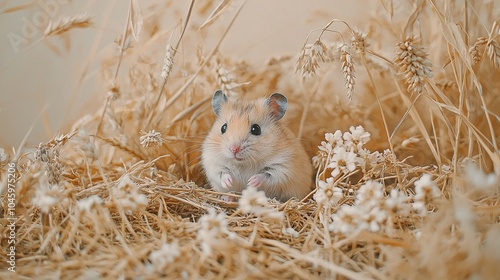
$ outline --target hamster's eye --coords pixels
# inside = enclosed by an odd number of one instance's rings
[[[225,125],[222,125],[221,129],[221,133],[224,134],[226,132],[227,128],[227,123],[223,124]]]
[[[260,135],[261,133],[261,129],[259,125],[257,124],[253,124],[251,127],[251,134],[256,135]]]

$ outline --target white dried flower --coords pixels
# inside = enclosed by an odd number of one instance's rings
[[[348,205],[343,205],[336,213],[332,214],[332,218],[333,222],[329,226],[329,230],[335,232],[339,232],[345,235],[352,233],[357,229],[358,225],[358,221],[360,214],[357,207],[352,206]]]
[[[36,190],[35,195],[32,200],[33,205],[37,206],[42,212],[48,214],[51,208],[55,206],[58,202],[61,195],[63,191],[58,185],[52,185],[41,183]]]
[[[475,166],[472,162],[468,162],[466,169],[466,177],[469,182],[477,188],[483,190],[492,190],[492,189],[498,182],[498,176],[494,173],[486,174],[479,168]]]
[[[203,233],[204,235],[217,236],[227,232],[227,224],[226,213],[222,212],[217,214],[214,208],[210,208],[207,214],[201,217],[199,221],[201,226],[200,233]]]
[[[100,205],[102,204],[102,200],[99,196],[95,195],[93,195],[86,198],[77,201],[77,206],[80,211],[85,211],[90,212],[96,205]]]
[[[318,185],[319,188],[313,197],[318,204],[318,205],[322,206],[326,208],[328,207],[337,205],[340,200],[343,196],[343,192],[341,188],[334,186],[334,178],[330,177],[325,181],[319,180]]]
[[[415,200],[428,201],[432,200],[434,198],[440,197],[441,193],[432,179],[431,175],[426,173],[421,176],[421,178],[414,183],[416,195],[415,196]]]
[[[386,210],[396,215],[406,215],[408,212],[408,206],[407,202],[409,197],[402,192],[398,190],[394,189],[393,188],[390,192],[389,196],[385,198],[384,207]]]
[[[334,152],[328,167],[333,169],[331,173],[332,177],[335,177],[340,174],[345,174],[354,171],[356,168],[356,161],[359,159],[356,154],[352,152],[348,152],[345,147],[335,147]]]
[[[367,230],[373,232],[378,232],[382,229],[382,225],[384,225],[388,218],[387,212],[379,207],[369,207],[371,208],[364,207],[360,208],[364,210],[360,215],[357,227],[358,230]]]
[[[144,135],[140,137],[140,144],[144,147],[146,148],[150,146],[150,145],[159,146],[163,145],[163,138],[161,137],[161,133],[154,130],[150,130],[149,132],[145,133],[142,130],[141,133],[142,134]]]
[[[212,254],[213,248],[220,246],[226,242],[226,239],[222,239],[224,234],[228,235],[229,238],[232,239],[234,234],[228,231],[227,227],[227,223],[226,214],[223,212],[217,214],[213,208],[210,208],[207,214],[206,214],[200,218],[199,222],[201,226],[198,232],[197,238],[201,241],[201,246],[203,254],[207,256]]]
[[[356,152],[362,149],[364,144],[366,144],[370,139],[370,133],[364,130],[364,128],[360,125],[356,127],[352,126],[349,128],[350,132],[345,132],[343,136],[345,146],[350,147],[353,149],[352,151]]]
[[[334,133],[326,133],[325,136],[325,140],[327,141],[322,141],[320,146],[318,146],[319,151],[318,155],[313,158],[313,162],[315,162],[314,166],[319,166],[319,161],[323,162],[329,158],[333,153],[334,148],[338,146],[343,146],[343,143],[342,134],[340,130],[338,130]]]
[[[296,238],[300,235],[299,234],[296,230],[291,227],[285,228],[283,226],[282,231],[282,233],[286,235],[290,235],[295,238]]]
[[[342,137],[342,133],[340,130],[336,130],[336,132],[332,134],[333,133],[326,133],[325,135],[325,139],[331,144],[335,147],[336,146],[343,146],[344,144],[344,142]]]
[[[379,205],[380,201],[383,201],[384,195],[384,186],[380,183],[373,181],[369,180],[359,188],[356,197],[356,205],[363,205],[368,207],[372,207],[378,205]]]
[[[368,150],[364,148],[357,150],[358,154],[365,164],[369,165],[367,166],[366,166],[361,165],[367,169],[369,169],[374,166],[383,161],[383,154],[377,151],[373,152],[373,153]]]
[[[148,202],[148,199],[146,195],[140,192],[138,187],[135,182],[133,182],[128,174],[125,174],[119,181],[117,185],[111,189],[111,195],[118,205],[120,205],[128,214],[134,211],[138,208],[147,206]]]
[[[412,205],[415,210],[419,213],[423,215],[427,214],[427,205],[432,202],[435,198],[440,197],[441,193],[435,184],[432,180],[432,176],[429,174],[423,174],[419,180],[414,183],[415,187],[415,191],[414,202]]]
[[[150,253],[149,258],[153,265],[156,271],[162,271],[166,269],[168,264],[173,263],[175,259],[181,255],[178,244],[176,243],[170,244],[166,243],[161,246],[161,248],[157,250]]]
[[[267,197],[263,191],[258,191],[256,188],[250,187],[243,190],[242,195],[239,201],[239,209],[244,213],[252,213],[259,217],[280,220],[284,219],[284,216],[282,212],[279,212],[275,209],[269,206]]]

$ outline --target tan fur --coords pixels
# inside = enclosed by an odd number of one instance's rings
[[[203,143],[202,163],[209,182],[212,188],[218,191],[239,193],[247,187],[248,180],[255,174],[265,174],[267,178],[258,189],[264,191],[267,197],[276,198],[281,201],[285,201],[293,197],[300,199],[307,195],[311,190],[312,180],[312,169],[311,161],[300,142],[288,128],[282,125],[280,120],[276,121],[272,114],[272,108],[266,103],[266,99],[262,98],[253,101],[229,100],[220,107],[220,113],[211,130]],[[242,147],[241,156],[243,160],[238,161],[230,150],[231,145],[238,145]],[[232,177],[232,185],[228,190],[222,186],[221,179],[225,173]],[[252,135],[250,131],[253,124],[258,124],[261,128],[261,135]],[[221,128],[226,122],[227,128],[225,133],[221,134]]]

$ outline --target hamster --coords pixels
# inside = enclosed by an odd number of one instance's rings
[[[300,199],[304,198],[311,190],[313,169],[311,161],[300,142],[289,129],[280,122],[288,107],[288,99],[280,93],[274,93],[268,99],[262,98],[250,101],[230,99],[219,89],[214,94],[212,100],[212,106],[217,118],[202,147],[202,164],[209,183],[214,190],[221,192],[230,192],[241,193],[246,187],[252,187],[264,191],[267,198],[275,198],[283,202],[293,197]]]

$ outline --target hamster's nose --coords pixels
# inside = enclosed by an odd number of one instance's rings
[[[231,152],[235,155],[241,150],[241,147],[239,145],[236,145],[232,146],[229,148]]]

